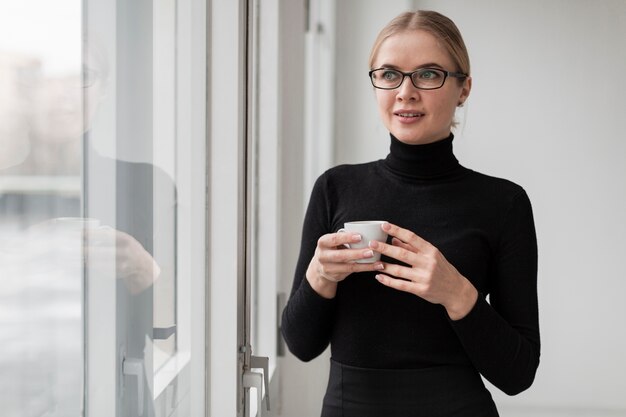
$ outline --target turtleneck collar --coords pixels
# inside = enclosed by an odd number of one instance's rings
[[[385,166],[393,172],[399,175],[417,179],[424,179],[445,177],[456,172],[462,168],[453,153],[453,148],[452,144],[454,136],[452,133],[446,138],[432,143],[420,145],[405,144],[390,134],[391,140],[390,149],[390,153],[384,161]]]

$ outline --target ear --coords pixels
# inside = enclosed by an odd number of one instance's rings
[[[472,84],[472,79],[471,77],[467,77],[463,82],[463,84],[459,98],[459,106],[463,104],[467,99],[469,96],[471,90]]]

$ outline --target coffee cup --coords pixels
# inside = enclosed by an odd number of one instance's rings
[[[363,249],[368,247],[370,241],[374,240],[382,242],[386,241],[388,235],[382,230],[381,225],[386,221],[355,221],[344,223],[344,227],[337,232],[346,232],[361,235],[361,242],[346,244],[347,247],[353,249]],[[381,256],[380,253],[375,252],[373,257],[356,260],[357,263],[373,263],[379,261]]]
[[[61,263],[70,264],[74,261],[79,261],[84,262],[86,250],[93,242],[90,233],[100,227],[100,220],[93,218],[71,217],[60,217],[51,220],[53,237],[57,240],[57,260]]]
[[[71,217],[62,217],[54,219],[55,223],[60,229],[70,231],[83,231],[100,227],[100,220],[93,218]]]
[[[61,217],[53,220],[56,232],[61,236],[69,237],[74,236],[81,236],[86,241],[89,237],[89,232],[100,227],[100,220],[93,218],[71,217]]]

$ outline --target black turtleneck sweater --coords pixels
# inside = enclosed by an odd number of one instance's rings
[[[484,175],[461,166],[453,154],[451,137],[428,145],[407,145],[391,137],[390,153],[386,159],[364,164],[338,166],[327,171],[316,180],[304,221],[301,248],[290,298],[282,316],[282,333],[291,351],[302,360],[310,360],[322,353],[330,342],[332,358],[343,364],[365,368],[410,369],[447,365],[472,366],[494,385],[511,396],[531,386],[539,361],[540,347],[537,294],[537,245],[531,206],[525,190],[512,182]],[[388,288],[377,282],[372,272],[353,274],[339,283],[335,299],[324,299],[313,290],[304,276],[320,236],[337,231],[346,221],[385,220],[412,231],[437,247],[451,264],[476,287],[480,294],[477,303],[467,316],[457,321],[450,320],[443,306],[432,304],[414,295]]]

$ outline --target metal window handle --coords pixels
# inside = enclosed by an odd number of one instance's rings
[[[257,394],[258,412],[262,416],[263,387],[265,387],[266,410],[270,411],[269,388],[269,357],[264,357],[250,356],[250,369],[263,369],[262,373],[250,371],[250,370],[244,372],[243,377],[243,386],[246,388],[255,388]]]
[[[138,396],[137,400],[138,406],[138,415],[143,416],[144,391],[143,376],[144,372],[143,367],[143,360],[139,359],[129,358],[124,358],[122,367],[124,375],[128,376],[132,376],[136,377],[137,381],[137,390]]]
[[[263,378],[262,374],[258,372],[246,371],[243,375],[243,386],[246,388],[255,388],[257,395],[257,413],[262,416],[262,398]],[[248,415],[248,413],[245,414]]]
[[[153,340],[165,340],[172,336],[172,335],[176,333],[176,329],[177,327],[175,323],[174,325],[164,328],[153,328]]]
[[[263,380],[265,388],[265,399],[268,412],[270,410],[269,389],[269,358],[265,357],[251,356],[250,361],[250,368],[255,369],[255,368],[263,370]]]
[[[277,305],[276,316],[277,324],[276,322],[277,330],[276,334],[277,336],[277,357],[284,357],[286,350],[286,345],[283,337],[282,336],[281,325],[282,327],[282,313],[287,303],[287,295],[283,292],[279,292],[277,295]]]

